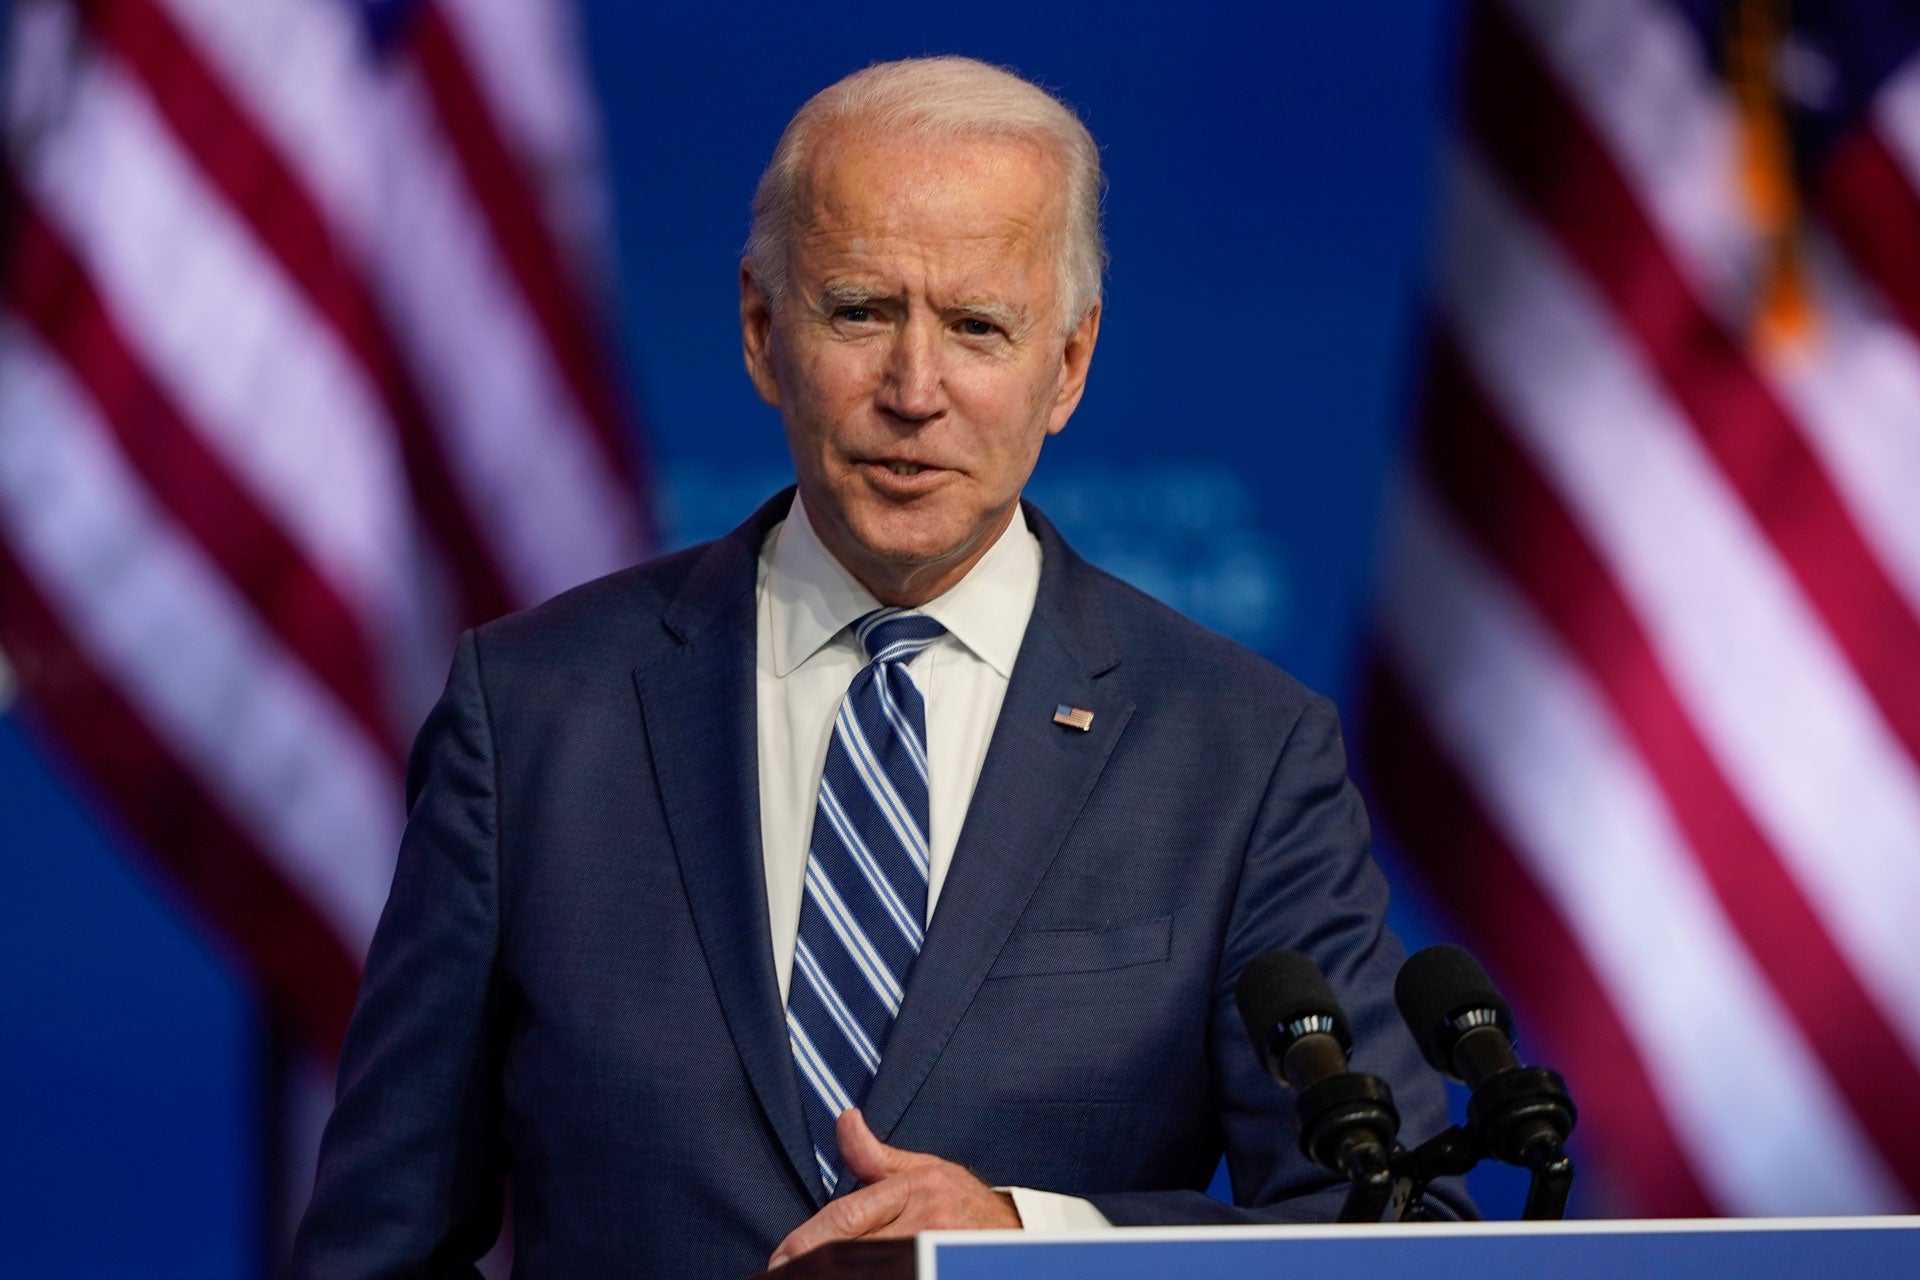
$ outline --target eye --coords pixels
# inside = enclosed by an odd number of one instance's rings
[[[986,337],[991,336],[998,332],[998,327],[991,322],[977,317],[968,317],[960,321],[958,327],[963,334],[973,337]]]
[[[870,321],[873,317],[872,309],[866,306],[848,305],[836,308],[833,314],[836,319],[858,324]]]

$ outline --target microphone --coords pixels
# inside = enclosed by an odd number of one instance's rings
[[[1310,958],[1295,950],[1273,950],[1256,957],[1239,977],[1235,999],[1250,1038],[1270,1076],[1296,1094],[1294,1111],[1301,1153],[1315,1163],[1347,1179],[1353,1185],[1340,1216],[1342,1221],[1378,1221],[1392,1194],[1391,1159],[1400,1120],[1387,1085],[1376,1077],[1349,1070],[1347,1055],[1353,1043],[1346,1019],[1325,978]]]
[[[1486,1150],[1504,1162],[1539,1170],[1563,1158],[1563,1146],[1578,1117],[1563,1078],[1546,1068],[1523,1066],[1515,1053],[1512,1012],[1479,963],[1462,948],[1440,945],[1417,952],[1402,968],[1395,982],[1395,1002],[1427,1061],[1442,1074],[1473,1089],[1468,1111],[1470,1128],[1484,1141]]]
[[[1311,958],[1295,950],[1271,950],[1256,957],[1245,969],[1236,987],[1236,1002],[1249,1035],[1270,1075],[1297,1092],[1326,1077],[1345,1072],[1352,1041],[1344,1014],[1325,979]]]

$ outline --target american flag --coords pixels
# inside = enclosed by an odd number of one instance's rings
[[[1651,1214],[1911,1212],[1920,1201],[1920,633],[1920,7],[1891,0],[1473,0],[1465,6],[1461,119],[1444,163],[1448,198],[1414,462],[1392,527],[1363,739],[1381,813],[1462,929],[1519,997],[1536,1057],[1563,1068],[1582,1104],[1585,1148],[1615,1176],[1622,1208]]]
[[[627,429],[593,319],[604,206],[591,102],[577,63],[573,12],[560,0],[454,0],[368,6],[341,0],[13,0],[0,254],[0,640],[30,722],[82,775],[142,856],[251,972],[275,1020],[323,1062],[337,1050],[398,846],[405,744],[440,684],[456,630],[637,559],[650,541]]]

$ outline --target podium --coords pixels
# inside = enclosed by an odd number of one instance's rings
[[[1417,1280],[1621,1280],[1696,1280],[1701,1276],[1764,1280],[1888,1280],[1920,1272],[1920,1217],[1894,1217],[1328,1225],[1226,1228],[1149,1228],[1094,1232],[932,1232],[908,1241],[853,1242],[828,1247],[769,1274],[779,1280],[1178,1280],[1251,1280],[1258,1277],[1392,1275]]]
[[[914,1280],[917,1274],[916,1250],[918,1238],[910,1239],[848,1242],[827,1246],[805,1255],[774,1271],[762,1273],[753,1280]],[[1010,1233],[994,1232],[996,1236]]]

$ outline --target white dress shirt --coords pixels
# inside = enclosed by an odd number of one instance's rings
[[[782,1001],[788,994],[817,796],[839,704],[867,658],[848,626],[880,605],[818,540],[797,494],[787,518],[769,533],[760,552],[757,595],[756,692],[761,829],[772,948]],[[1018,508],[1008,528],[959,583],[918,609],[948,629],[906,666],[925,703],[930,782],[928,916],[934,912],[1039,589],[1041,548]],[[1064,1229],[1108,1226],[1105,1218],[1085,1199],[1009,1187],[1026,1227]]]

